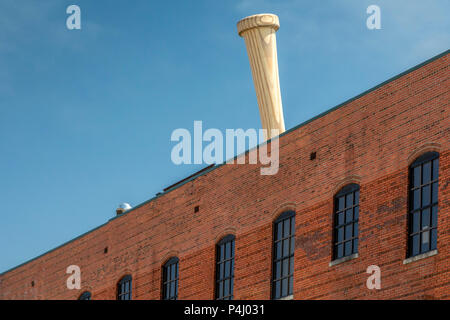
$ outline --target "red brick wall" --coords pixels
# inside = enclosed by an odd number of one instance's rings
[[[115,299],[117,281],[128,272],[133,275],[133,299],[160,299],[161,265],[174,254],[180,258],[179,299],[213,299],[214,293],[215,242],[228,233],[236,234],[235,269],[235,299],[269,299],[271,290],[272,221],[285,209],[296,209],[296,237],[294,291],[294,299],[422,299],[427,298],[450,299],[450,168],[449,57],[447,53],[284,135],[280,140],[280,170],[276,176],[260,176],[260,165],[225,165],[213,170],[63,246],[1,275],[0,299],[75,299],[85,290],[91,290],[93,299]],[[439,185],[438,255],[403,265],[406,254],[408,166],[415,158],[429,149],[440,152]],[[359,258],[330,267],[332,234],[333,195],[348,182],[359,182],[361,193]],[[67,290],[65,269],[72,263],[81,267],[82,290]],[[368,290],[365,285],[367,278],[366,267],[373,264],[381,268],[381,290]],[[317,151],[317,160],[309,160],[309,154]],[[195,205],[200,205],[200,212],[194,213]],[[106,245],[109,250],[107,254],[102,253]]]

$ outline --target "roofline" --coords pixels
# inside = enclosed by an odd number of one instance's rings
[[[358,99],[367,94],[374,91],[383,86],[432,62],[450,53],[450,49],[449,49],[415,66],[410,68],[403,72],[367,90],[362,93],[343,102],[321,113],[316,116],[297,125],[292,128],[287,130],[278,136],[264,142],[232,158],[235,159],[250,152],[252,150],[270,142],[271,140],[280,138],[304,126],[309,123],[326,115],[353,101]],[[118,216],[113,217],[103,224],[92,229],[58,246],[43,253],[38,256],[24,262],[1,273],[0,276],[2,276],[9,272],[14,270],[66,245],[100,228],[106,225],[111,221],[124,216],[129,213],[143,206],[148,203],[161,197],[191,181],[192,181],[226,164],[230,160],[224,161],[224,163],[204,168],[205,169],[200,170],[200,174],[194,174],[182,180],[174,185],[175,186],[143,202],[129,210]]]

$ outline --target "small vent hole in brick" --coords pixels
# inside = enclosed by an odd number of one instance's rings
[[[31,281],[31,286],[34,287],[35,286],[35,282],[33,281]]]
[[[199,206],[195,206],[194,209],[195,214],[196,213],[199,212]]]
[[[107,254],[108,252],[108,247],[105,247],[104,250],[104,254]]]
[[[316,152],[312,152],[310,155],[310,160],[315,160],[316,158]]]

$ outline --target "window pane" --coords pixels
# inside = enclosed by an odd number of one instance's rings
[[[230,295],[234,294],[233,293],[233,289],[234,287],[233,282],[234,284],[234,280],[232,277],[230,280]]]
[[[422,230],[430,225],[430,208],[429,208],[422,210]]]
[[[419,231],[420,213],[420,211],[416,211],[418,212],[414,212],[412,216],[412,232],[415,233]]]
[[[438,179],[439,163],[439,159],[435,159],[433,162],[433,174],[432,179],[434,180]]]
[[[218,266],[218,271],[219,279],[223,279],[224,277],[224,264],[222,263],[221,262]]]
[[[344,246],[343,244],[339,244],[337,247],[337,257],[335,258],[339,258],[343,257],[344,251]]]
[[[282,266],[282,276],[285,276],[289,274],[289,259],[285,259],[284,261],[283,259]]]
[[[175,279],[175,264],[172,264],[170,267],[170,278],[171,280]]]
[[[432,203],[437,203],[438,201],[438,184],[436,181],[434,184],[433,182],[432,189]]]
[[[426,206],[430,204],[430,185],[429,185],[422,187],[422,207]]]
[[[280,241],[275,244],[275,255],[276,259],[277,259],[281,258],[282,252],[282,247],[281,249],[282,242]]]
[[[275,244],[275,255],[276,259],[278,259],[282,257],[282,241],[280,241]]]
[[[431,180],[431,162],[426,162],[428,163],[423,164],[423,179],[422,184],[429,183]]]
[[[225,257],[225,255],[224,244],[223,244],[218,247],[219,249],[219,256],[221,261],[223,261]]]
[[[229,277],[230,275],[230,261],[226,261],[228,262],[225,262],[225,277]]]
[[[337,240],[338,242],[342,242],[344,238],[344,228],[342,227],[340,228],[338,228],[337,231]]]
[[[344,201],[345,203],[344,199],[346,198],[342,197],[339,197],[338,200],[338,210],[340,211],[344,209]]]
[[[175,295],[177,298],[178,294],[178,280],[176,280],[175,283]]]
[[[231,243],[229,242],[227,242],[225,248],[225,258],[228,259],[231,257]]]
[[[289,255],[289,239],[285,239],[284,241],[283,239],[283,257],[285,257]]]
[[[337,221],[338,225],[340,225],[344,224],[344,213],[342,212],[343,213],[338,213],[338,217]]]
[[[437,248],[437,229],[432,229],[431,234],[431,238],[430,249],[433,250]]]
[[[422,233],[422,248],[421,253],[429,251],[430,234],[429,231],[426,231]]]
[[[291,242],[290,247],[290,255],[293,255],[294,254],[295,246],[295,237],[291,237],[290,242]]]
[[[283,297],[287,296],[288,288],[288,278],[286,278],[282,280],[282,297]]]
[[[294,259],[292,258],[290,258],[289,274],[293,274],[294,272]]]
[[[350,224],[346,226],[345,229],[345,238],[346,240],[352,238],[352,230],[353,224]]]
[[[353,240],[353,253],[357,253],[358,251],[358,240],[357,238]]]
[[[421,166],[418,166],[413,169],[413,187],[417,187],[421,185]]]
[[[279,279],[281,276],[281,261],[278,261],[275,265],[275,270],[274,274],[276,275],[276,279]]]
[[[352,241],[348,241],[346,242],[345,243],[345,256],[352,254]]]
[[[413,256],[419,254],[420,246],[420,235],[414,235],[412,238],[411,249],[411,253]]]
[[[223,294],[224,290],[223,285],[223,281],[220,281],[218,284],[218,298],[222,298],[224,296]]]
[[[358,205],[359,203],[359,191],[356,191],[355,194],[355,205]]]
[[[355,223],[354,226],[354,235],[352,236],[357,237],[359,233],[358,227],[358,223]]]
[[[354,219],[356,222],[359,218],[359,206],[356,206],[354,209]]]
[[[224,281],[224,296],[228,296],[229,294],[229,292],[230,280],[228,279]]]
[[[346,210],[346,223],[347,223],[353,220],[353,209],[350,209]]]
[[[280,222],[281,223],[277,223],[277,229],[276,238],[274,239],[278,240],[282,238],[282,223]]]
[[[283,237],[285,238],[289,236],[290,232],[290,219],[286,219],[284,222],[284,233]]]
[[[292,276],[290,277],[289,278],[289,286],[288,293],[290,296],[293,292],[293,276]]]
[[[167,300],[168,298],[168,291],[169,293],[168,288],[168,284],[164,284],[163,287],[163,299]]]
[[[418,190],[414,190],[413,195],[413,208],[414,210],[420,208],[420,189],[416,189]]]
[[[279,298],[281,295],[281,283],[280,281],[276,281],[275,284],[275,293],[274,298]]]
[[[436,205],[432,207],[432,217],[431,222],[432,220],[432,226],[435,227],[437,226],[438,218],[438,209],[437,205]]]
[[[353,206],[353,193],[349,193],[351,194],[347,194],[346,197],[346,208]]]

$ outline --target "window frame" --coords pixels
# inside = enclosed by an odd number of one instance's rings
[[[294,277],[294,271],[295,265],[294,261],[295,255],[295,218],[296,214],[294,210],[287,210],[282,213],[273,221],[272,229],[272,266],[271,289],[271,298],[274,300],[283,299],[293,295]],[[289,233],[285,238],[284,233],[285,221],[289,220]],[[283,241],[288,241],[288,248],[289,254],[285,257],[283,248],[284,244]],[[283,265],[284,261],[287,261],[287,273],[283,273]],[[286,294],[283,294],[284,282],[287,278],[287,290]],[[281,237],[278,237],[278,225],[281,224]],[[280,277],[277,276],[278,271],[277,264],[279,263],[280,272],[279,270]],[[277,283],[279,283],[279,297],[277,291]],[[276,257],[279,249],[280,250],[280,257]],[[277,250],[277,243],[281,243],[281,244]]]
[[[415,159],[408,167],[408,195],[407,218],[407,248],[406,257],[410,258],[424,254],[437,249],[438,227],[439,205],[438,207],[439,193],[439,160],[440,156],[438,152],[434,151],[430,151],[423,154]],[[424,174],[424,165],[430,163],[430,180],[423,184]],[[423,192],[429,187],[429,204],[423,206]],[[415,185],[415,170],[420,166],[420,181],[419,185]],[[417,253],[414,253],[414,238],[416,235],[419,239]],[[418,217],[418,230],[414,232],[414,217],[416,213]],[[428,249],[423,250],[424,243],[423,240],[424,233],[428,238]],[[428,226],[423,227],[423,219],[428,209]],[[415,199],[416,201],[415,191],[418,191],[419,205],[415,208]],[[433,192],[436,187],[436,196],[434,202]],[[437,172],[433,171],[437,163]],[[433,243],[433,231],[434,233],[434,246]]]
[[[179,274],[179,257],[171,257],[166,261],[162,267],[162,280],[161,284],[162,288],[161,293],[161,300],[178,300],[178,296]],[[169,273],[168,270],[170,268],[172,268],[173,265],[175,268],[175,272],[173,280],[171,274],[171,269]],[[170,286],[171,283],[174,283],[174,294],[172,294]]]
[[[235,255],[235,241],[236,239],[234,235],[230,234],[224,237],[216,244],[215,275],[215,300],[233,300],[234,294],[234,277]],[[227,244],[230,243],[230,255],[231,256],[227,257]],[[225,295],[225,287],[228,280],[228,293],[229,294]],[[222,266],[223,264],[223,278],[221,275]],[[227,269],[229,274],[230,275],[225,276]],[[221,256],[221,252],[224,252],[222,260]],[[227,262],[229,262],[229,268],[227,268]]]
[[[333,197],[333,214],[332,245],[332,261],[346,258],[358,253],[359,245],[359,235],[360,199],[360,185],[356,183],[351,183],[342,187]],[[347,206],[347,196],[351,194],[352,196],[352,206]],[[351,225],[352,236],[347,238],[346,236],[347,232],[347,227]],[[351,243],[351,248],[350,253],[346,254],[346,243]],[[352,216],[351,220],[347,220],[347,211],[352,209]],[[339,198],[344,198],[343,208],[339,207]],[[341,242],[339,240],[339,229],[342,229],[343,234]],[[339,223],[339,215],[342,214],[343,223]],[[339,246],[342,245],[342,255],[339,255]],[[357,217],[355,220],[356,212],[357,209]],[[358,195],[356,204],[356,194]],[[357,231],[357,235],[355,235]]]
[[[132,300],[132,276],[129,274],[124,276],[118,281],[117,286],[117,291],[116,289],[117,296],[117,300]],[[122,290],[127,283],[128,285],[129,290],[127,291],[122,291]],[[122,299],[123,296],[127,296],[128,294],[128,298]]]

